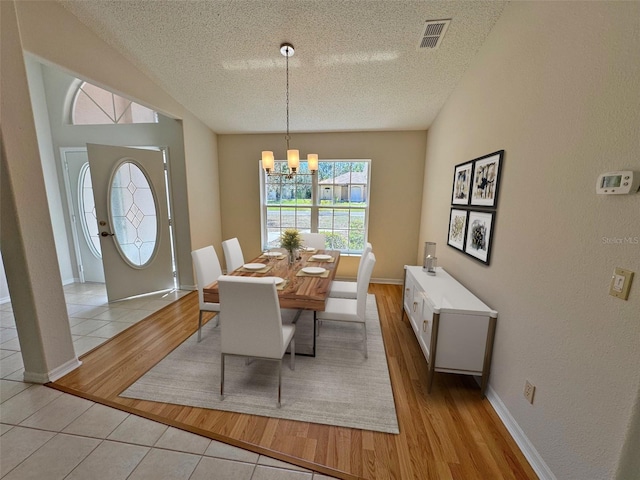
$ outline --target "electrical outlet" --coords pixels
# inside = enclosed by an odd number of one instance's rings
[[[525,398],[529,401],[529,403],[533,404],[533,400],[535,391],[535,386],[532,384],[527,380],[525,383],[524,389],[523,393]]]

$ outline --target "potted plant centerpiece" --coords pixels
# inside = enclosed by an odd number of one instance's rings
[[[297,255],[297,251],[302,245],[302,239],[300,234],[298,230],[294,229],[287,229],[281,234],[280,243],[281,248],[287,249],[289,262],[291,265],[295,260]]]

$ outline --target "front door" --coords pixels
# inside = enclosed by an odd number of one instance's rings
[[[61,148],[65,184],[69,206],[72,232],[78,268],[78,274],[80,282],[90,282],[105,283],[99,233],[95,213],[93,192],[86,148]]]
[[[87,144],[89,161],[100,241],[107,294],[109,301],[162,290],[173,289],[175,285],[173,273],[172,251],[169,228],[169,217],[166,197],[164,161],[162,152],[142,149]]]

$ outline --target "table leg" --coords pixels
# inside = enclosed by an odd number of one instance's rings
[[[302,312],[302,310],[297,310],[297,312],[293,320],[292,319],[292,324],[296,324],[299,319],[300,316]]]
[[[311,353],[302,353],[300,348],[296,349],[297,350],[295,354],[297,356],[301,356],[316,357],[317,328],[317,324],[318,320],[317,321],[316,311],[313,311],[313,345]],[[292,319],[292,324],[296,324],[298,321],[301,314],[303,310],[298,310],[293,320]],[[287,353],[290,353],[288,348]]]
[[[313,312],[314,319],[313,324],[314,328],[313,335],[313,352],[312,356],[315,357],[316,355],[316,348],[317,328],[317,317],[315,309]]]

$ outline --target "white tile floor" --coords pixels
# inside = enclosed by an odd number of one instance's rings
[[[193,434],[42,386],[22,382],[23,366],[11,304],[0,304],[0,478],[9,480],[39,478],[54,479],[131,480],[147,479],[294,480],[327,480],[332,478],[213,440]],[[156,295],[108,304],[103,285],[95,284],[75,284],[64,287],[76,354],[80,355],[188,292],[174,292],[164,296]]]

